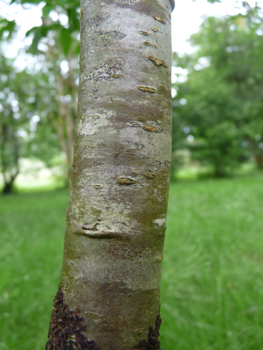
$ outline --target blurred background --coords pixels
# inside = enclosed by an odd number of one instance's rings
[[[163,324],[161,328],[162,350],[261,350],[263,342],[263,235],[262,221],[263,185],[263,1],[224,0],[220,1],[193,0],[177,0],[172,17],[172,37],[173,56],[172,79],[173,131],[171,185],[167,224],[168,228],[164,254],[161,305]],[[75,0],[0,0],[0,271],[0,350],[44,350],[53,300],[59,281],[62,263],[66,208],[68,203],[74,132],[74,123],[77,113],[79,36],[79,2]]]

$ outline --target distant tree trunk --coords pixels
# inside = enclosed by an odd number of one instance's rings
[[[2,190],[2,194],[4,194],[4,195],[13,193],[13,187],[14,181],[16,177],[16,176],[18,173],[16,175],[12,177],[8,180],[5,180],[4,182],[4,186]]]
[[[171,106],[170,73],[171,68],[170,17],[173,0],[82,0],[80,13],[81,23],[80,77],[79,92],[79,108],[76,126],[71,195],[67,213],[67,224],[65,240],[63,270],[58,293],[55,297],[46,349],[86,349],[113,350],[160,349],[158,337],[160,324],[159,303],[162,254],[164,241],[170,171],[171,145]]]
[[[17,136],[14,129],[13,122],[13,118],[14,117],[10,116],[9,124],[3,123],[0,128],[0,159],[1,171],[3,175],[4,185],[2,190],[2,194],[11,194],[13,191],[13,185],[16,178],[19,173],[19,145]]]
[[[73,157],[73,151],[74,129],[75,119],[77,115],[77,101],[76,103],[77,87],[75,81],[75,72],[72,66],[72,54],[70,52],[66,57],[69,66],[68,77],[62,76],[61,68],[56,66],[59,71],[60,75],[56,76],[56,86],[58,109],[58,114],[52,113],[49,114],[50,119],[58,138],[62,152],[64,153],[66,170],[65,174],[67,187],[70,189],[70,180],[72,167]],[[57,62],[59,59],[59,51],[55,50],[53,45],[48,44],[48,50],[49,58]],[[71,96],[72,100],[70,101],[66,100],[67,95]]]
[[[56,130],[59,137],[60,143],[66,157],[66,164],[67,170],[66,177],[68,188],[70,188],[70,180],[73,157],[74,121],[74,111],[72,114],[70,103],[62,100],[65,94],[64,91],[64,86],[65,78],[64,80],[61,75],[57,80],[58,103],[59,109],[59,113],[57,126]]]
[[[263,168],[263,150],[262,152],[254,155],[255,161],[258,169],[262,170]]]

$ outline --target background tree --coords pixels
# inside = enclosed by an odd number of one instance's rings
[[[52,93],[52,86],[50,81],[50,77],[39,70],[31,70],[30,74],[27,70],[20,71],[15,67],[14,60],[7,59],[1,52],[0,57],[1,64],[0,71],[0,76],[2,89],[0,95],[0,112],[1,116],[0,121],[1,128],[0,135],[1,146],[0,159],[0,164],[4,182],[3,193],[12,193],[15,180],[20,171],[20,162],[21,158],[37,159],[43,161],[48,166],[54,165],[54,160],[60,152],[58,139],[48,117],[52,114],[56,115],[57,103],[55,99],[55,94]],[[5,40],[1,41],[4,45]],[[44,68],[44,64],[40,66]]]
[[[177,97],[179,101],[175,109],[175,119],[182,121],[180,126],[184,131],[189,141],[185,141],[185,147],[188,147],[191,152],[192,158],[197,160],[211,167],[215,177],[220,177],[232,174],[234,168],[237,167],[246,155],[246,151],[242,146],[242,132],[238,127],[238,123],[240,119],[240,106],[236,100],[230,98],[232,91],[230,87],[211,69],[204,69],[189,75],[187,82],[180,87]]]
[[[19,158],[25,154],[24,142],[29,130],[29,122],[27,115],[32,107],[26,103],[27,95],[27,82],[29,77],[24,71],[19,73],[15,71],[12,61],[7,59],[4,55],[0,53],[0,77],[2,89],[0,93],[0,145],[0,165],[3,176],[4,184],[2,192],[7,194],[12,192],[14,182],[20,170],[19,163]]]
[[[51,157],[46,157],[47,152],[43,152],[44,148],[40,144],[42,139],[44,144],[48,144],[42,136],[47,136],[49,133],[54,134],[50,127],[50,122],[57,135],[61,149],[65,156],[66,177],[68,184],[72,163],[74,131],[74,121],[77,111],[77,94],[78,74],[77,65],[79,49],[79,2],[75,0],[61,3],[48,1],[42,9],[42,25],[38,27],[34,27],[26,33],[27,38],[31,36],[32,42],[27,49],[27,53],[36,64],[29,68],[32,79],[37,87],[32,93],[31,98],[36,100],[34,104],[38,109],[37,114],[41,119],[38,123],[33,140],[40,140],[39,144],[31,140],[30,144],[34,155],[38,155],[41,159],[45,158],[46,164],[49,165]],[[15,26],[15,21],[2,20],[0,35],[7,32],[10,38],[14,34]],[[15,1],[25,5],[30,3],[35,4],[41,1]],[[54,145],[54,139],[46,138]],[[44,124],[46,129],[42,128]]]
[[[187,81],[177,85],[178,93],[174,100],[174,117],[184,130],[195,137],[195,142],[189,145],[194,158],[211,165],[215,176],[224,176],[232,173],[232,170],[251,155],[255,158],[257,165],[261,169],[262,147],[262,98],[261,94],[262,88],[262,57],[263,49],[261,37],[262,33],[261,9],[247,7],[247,13],[222,19],[214,18],[208,18],[204,23],[199,33],[192,36],[191,41],[198,49],[194,54],[182,57],[174,56],[175,64],[187,69],[189,73]]]
[[[58,137],[61,149],[65,156],[67,183],[69,181],[72,164],[73,153],[74,123],[77,113],[77,100],[78,68],[79,40],[78,34],[79,28],[75,28],[77,19],[76,17],[76,1],[71,1],[74,8],[66,6],[66,10],[61,8],[58,4],[55,5],[47,3],[43,8],[42,26],[33,28],[27,32],[27,36],[33,35],[33,40],[28,50],[28,52],[38,56],[44,56],[45,60],[41,63],[45,68],[44,74],[49,78],[45,87],[47,89],[53,85],[55,92],[53,95],[53,103],[49,104],[47,116],[50,120]],[[45,97],[50,100],[50,95]],[[75,15],[71,15],[74,11]],[[44,77],[43,81],[47,81]]]

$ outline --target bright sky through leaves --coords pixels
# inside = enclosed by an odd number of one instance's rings
[[[172,14],[172,46],[173,50],[181,54],[188,52],[192,52],[192,48],[187,41],[191,34],[197,32],[201,23],[206,16],[216,16],[233,15],[239,12],[242,1],[240,0],[223,0],[222,3],[209,4],[206,0],[176,0],[176,6]],[[23,48],[24,44],[29,45],[32,39],[28,38],[24,38],[26,31],[35,26],[41,25],[41,10],[45,3],[43,2],[36,6],[29,5],[23,5],[23,11],[21,5],[15,4],[9,5],[10,0],[0,0],[0,15],[10,20],[15,20],[20,26],[20,30],[18,34],[18,40],[15,40],[14,45],[6,51],[6,55],[10,57],[16,57],[18,48]],[[26,64],[24,58],[20,56],[16,64],[21,67]],[[247,1],[251,6],[255,5],[256,1],[252,0]],[[258,5],[263,5],[263,0],[257,1]]]
[[[208,16],[217,16],[234,15],[240,12],[242,1],[240,0],[224,0],[220,3],[211,4],[204,0],[175,0],[176,6],[172,14],[172,46],[173,50],[182,54],[186,52],[192,52],[191,46],[187,43],[187,39],[194,33],[197,32],[204,18]],[[255,6],[256,1],[261,6],[263,6],[263,0],[259,1],[250,0],[246,2],[248,2],[250,6]]]

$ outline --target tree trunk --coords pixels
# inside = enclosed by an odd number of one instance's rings
[[[13,188],[13,182],[15,181],[10,181],[12,182],[5,182],[4,185],[2,192],[2,194],[10,194],[14,191],[12,190]]]
[[[19,173],[19,144],[17,136],[15,132],[14,125],[14,118],[10,112],[10,118],[9,123],[2,123],[0,130],[0,162],[2,174],[3,174],[4,186],[2,190],[2,194],[7,195],[5,194],[10,194],[13,192],[13,188],[14,182],[16,178]],[[11,106],[10,109],[11,112]]]
[[[263,168],[263,152],[259,153],[254,155],[254,156],[256,164],[258,169],[262,170]]]
[[[4,182],[4,186],[2,192],[2,194],[9,194],[13,193],[13,188],[14,182],[16,178],[19,173],[19,169],[17,164],[17,169],[14,169],[14,171],[11,175],[11,171],[8,175],[9,175],[7,180],[7,176],[4,172],[3,174]],[[18,163],[18,158],[17,161]]]
[[[158,330],[160,325],[159,304],[162,253],[164,241],[170,171],[171,143],[171,107],[170,74],[171,66],[170,15],[173,4],[172,0],[81,0],[81,25],[80,78],[79,91],[79,111],[76,126],[71,194],[67,214],[63,269],[59,290],[55,298],[46,349],[89,349],[110,350],[159,349]]]

